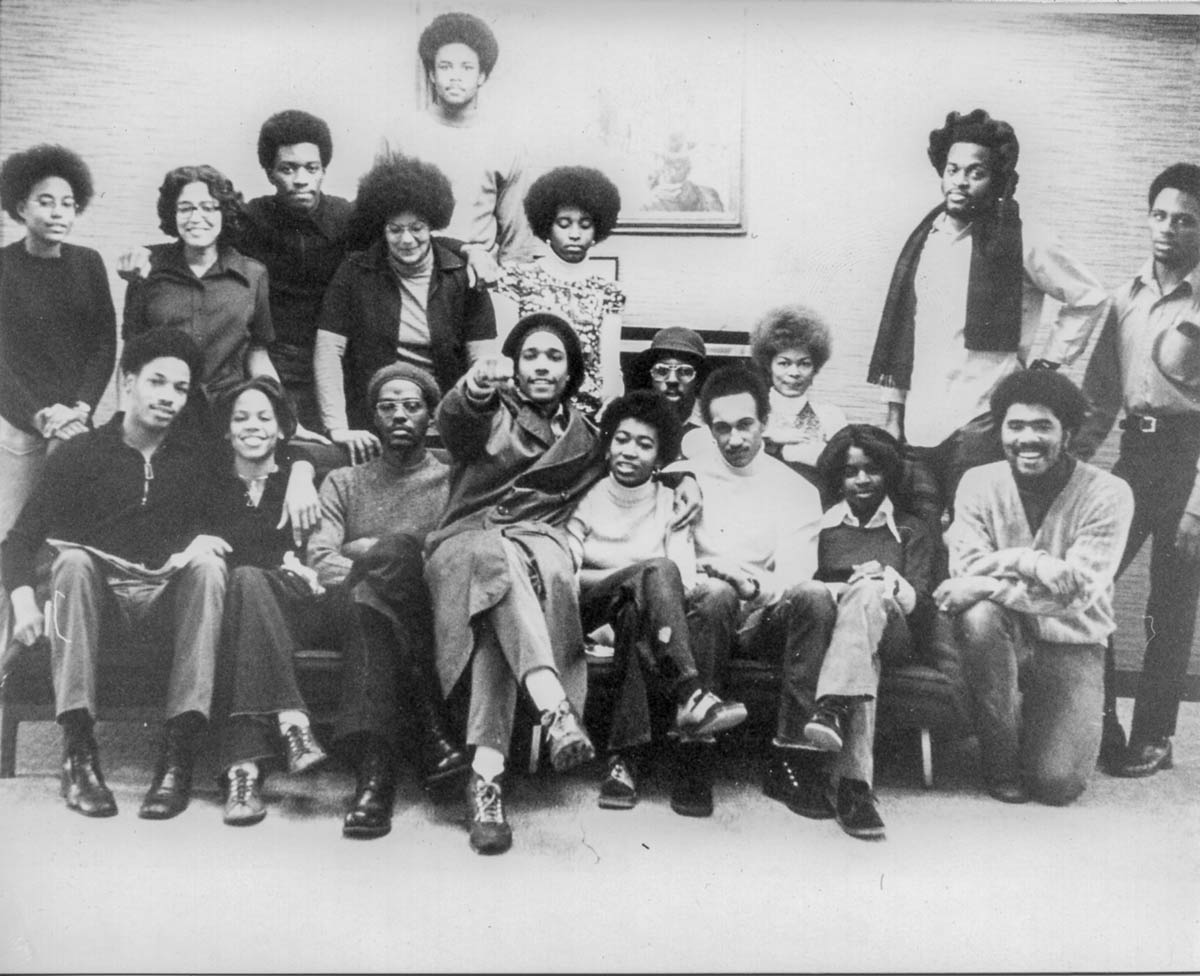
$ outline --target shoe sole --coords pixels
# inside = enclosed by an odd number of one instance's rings
[[[1110,775],[1120,778],[1143,778],[1153,775],[1161,770],[1170,770],[1174,769],[1173,757],[1168,755],[1161,761],[1147,767],[1132,767],[1118,766]]]
[[[144,806],[138,810],[138,818],[146,820],[153,820],[160,821],[172,819],[183,813],[188,807],[188,802],[185,802],[179,809],[175,810],[162,811],[156,810],[147,810]]]
[[[620,796],[606,795],[602,793],[598,798],[598,806],[603,809],[618,810],[626,810],[634,808],[638,801],[638,795],[624,796]]]
[[[714,808],[712,805],[704,806],[683,804],[672,800],[670,804],[671,808],[677,815],[694,818],[706,818],[713,816]]]
[[[876,841],[885,839],[885,827],[873,828],[864,828],[852,829],[846,826],[839,821],[839,826],[847,835],[861,840]]]
[[[259,814],[251,816],[234,818],[226,817],[223,818],[223,823],[229,826],[238,827],[243,827],[256,825],[265,819],[267,812],[264,810]]]
[[[511,835],[497,843],[488,845],[482,844],[477,845],[473,838],[470,842],[471,848],[478,854],[485,856],[491,856],[504,853],[511,849],[512,843]]]
[[[85,810],[78,801],[73,802],[67,797],[66,807],[69,809],[91,818],[101,819],[116,816],[119,811],[114,802],[111,808],[105,808],[89,810]]]
[[[365,840],[376,839],[387,835],[391,830],[391,824],[384,828],[378,828],[348,827],[344,825],[342,831],[343,837],[355,840]]]
[[[813,820],[825,820],[834,819],[836,815],[831,806],[815,807],[804,807],[796,803],[789,797],[779,791],[768,786],[764,786],[764,793],[767,797],[783,804],[794,814]]]
[[[327,762],[329,757],[328,754],[323,753],[316,755],[311,754],[293,766],[289,766],[289,774],[294,775],[302,774],[311,770]]]
[[[822,723],[809,722],[804,729],[805,739],[818,750],[826,752],[839,752],[843,749],[844,741],[835,731]]]
[[[731,729],[743,723],[748,718],[748,712],[745,706],[722,708],[718,713],[694,726],[678,726],[677,730],[683,737],[693,739],[708,735],[714,735]]]

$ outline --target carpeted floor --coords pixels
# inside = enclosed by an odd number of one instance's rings
[[[224,827],[210,759],[192,808],[171,822],[137,820],[136,809],[149,776],[155,730],[102,724],[99,735],[106,770],[122,810],[114,819],[94,822],[66,810],[57,794],[58,733],[52,725],[23,726],[17,778],[0,781],[0,971],[195,972],[685,970],[787,971],[1194,970],[1200,967],[1200,705],[1184,705],[1175,768],[1144,781],[1115,780],[1099,774],[1081,801],[1067,809],[1003,806],[978,791],[972,741],[935,747],[937,787],[924,791],[912,749],[887,759],[877,783],[889,837],[882,843],[856,842],[831,823],[805,821],[761,795],[758,758],[728,748],[722,756],[715,817],[692,821],[671,813],[662,784],[650,781],[640,806],[629,812],[601,811],[595,804],[595,771],[521,778],[508,797],[515,847],[501,858],[480,858],[468,848],[458,803],[436,808],[408,781],[400,794],[393,833],[377,842],[351,842],[340,837],[340,817],[353,780],[336,767],[299,780],[277,776],[268,781],[269,817],[256,828]]]

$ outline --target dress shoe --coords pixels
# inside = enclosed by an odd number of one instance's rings
[[[350,809],[344,817],[343,836],[358,839],[371,839],[381,837],[390,832],[395,794],[395,777],[391,757],[381,750],[370,750],[363,757],[358,768],[356,793]]]
[[[734,701],[724,701],[711,692],[697,689],[687,702],[678,707],[674,726],[683,738],[703,738],[731,729],[744,721],[748,713],[744,704]]]
[[[555,771],[564,772],[591,760],[595,755],[594,746],[573,706],[565,698],[554,710],[542,712],[541,725],[545,728],[549,746],[551,764]]]
[[[512,842],[512,831],[506,820],[503,807],[502,788],[498,781],[487,781],[472,770],[467,783],[467,800],[471,821],[469,837],[470,845],[477,853],[487,855],[501,854],[510,849]]]
[[[702,818],[712,816],[714,808],[713,793],[712,745],[697,743],[680,743],[675,748],[674,774],[670,797],[670,804],[673,811],[682,816]]]
[[[844,699],[828,696],[819,700],[813,714],[804,729],[805,739],[818,750],[829,752],[840,752],[844,743],[844,733],[848,704]]]
[[[1168,770],[1173,768],[1172,742],[1168,737],[1138,746],[1131,744],[1124,759],[1117,769],[1117,776],[1129,778],[1139,778],[1152,775],[1160,770]]]
[[[286,753],[288,771],[292,774],[299,774],[311,769],[326,761],[328,756],[316,740],[310,726],[304,725],[289,724],[281,730],[281,734]]]
[[[820,820],[833,818],[835,813],[826,793],[827,781],[823,754],[812,750],[778,749],[773,750],[764,781],[764,794],[785,804],[792,812],[810,819]]]
[[[864,781],[842,778],[838,784],[834,808],[837,821],[846,834],[859,839],[874,840],[884,839],[885,834],[885,826],[877,810],[875,797],[869,785]]]
[[[267,811],[261,795],[262,778],[241,767],[235,767],[228,772],[225,783],[227,791],[223,819],[225,824],[233,826],[249,826],[259,823],[265,818]]]
[[[196,742],[199,727],[199,723],[174,718],[167,723],[164,740],[151,785],[137,814],[141,819],[162,820],[173,818],[185,810],[189,803]]]
[[[606,774],[601,784],[598,801],[600,807],[606,809],[632,809],[638,801],[636,778],[636,769],[630,760],[620,754],[613,754],[608,757]]]
[[[116,815],[118,811],[115,800],[102,775],[94,742],[85,742],[70,745],[64,753],[61,788],[61,793],[68,807],[90,817],[108,817]]]

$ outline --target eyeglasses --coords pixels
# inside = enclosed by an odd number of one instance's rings
[[[694,379],[696,375],[696,368],[689,364],[672,365],[663,363],[658,363],[651,367],[650,374],[653,379],[660,380],[665,380],[673,376],[682,381],[688,381]]]
[[[221,207],[220,203],[216,201],[202,201],[198,205],[189,203],[181,203],[177,204],[175,210],[178,216],[185,217],[189,217],[199,209],[204,215],[210,215],[219,212]]]
[[[401,401],[383,400],[378,401],[375,408],[380,417],[389,418],[394,417],[402,408],[406,415],[411,416],[418,414],[427,407],[423,399],[407,399]]]

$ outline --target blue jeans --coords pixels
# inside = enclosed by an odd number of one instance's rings
[[[984,775],[989,783],[1024,781],[1032,796],[1048,804],[1067,805],[1082,793],[1095,767],[1101,740],[1101,715],[1104,692],[1104,645],[1051,643],[1037,639],[1030,617],[984,599],[957,616],[939,615],[938,627],[951,627],[953,641],[960,648],[965,676],[971,695]]]

